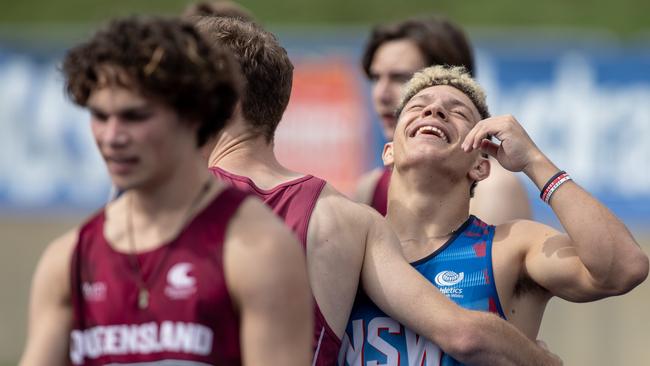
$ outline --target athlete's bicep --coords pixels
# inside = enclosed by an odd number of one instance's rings
[[[570,237],[548,226],[530,221],[521,221],[513,224],[513,233],[519,237],[515,240],[530,242],[524,244],[527,248],[524,261],[524,271],[532,280],[555,296],[558,296],[567,300],[576,302],[596,300],[601,292],[596,286],[596,283],[579,257]]]
[[[77,237],[76,231],[67,234],[49,245],[40,260],[33,278],[30,297],[28,335],[25,348],[20,362],[20,366],[55,365],[68,365],[68,355],[69,336],[72,324],[72,312],[70,300],[70,293],[69,272],[71,253]]]
[[[253,229],[250,225],[244,229],[248,232],[241,235],[234,234],[226,243],[225,264],[227,283],[241,315],[240,335],[242,358],[245,365],[307,365],[311,359],[311,344],[313,328],[313,311],[304,255],[296,239],[281,222],[269,213],[257,216],[257,224]]]

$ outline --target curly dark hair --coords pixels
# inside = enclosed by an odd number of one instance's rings
[[[463,30],[459,26],[443,16],[430,16],[410,18],[399,22],[375,26],[366,45],[362,58],[362,66],[366,75],[370,78],[370,68],[376,51],[384,42],[403,39],[409,40],[415,43],[423,56],[427,66],[440,65],[464,66],[472,76],[475,76],[473,52],[469,41]]]
[[[231,18],[205,16],[192,18],[199,32],[211,42],[217,44],[223,44],[231,50],[239,63],[245,82],[243,94],[241,99],[243,116],[250,125],[252,132],[263,135],[268,142],[272,141],[277,127],[288,104],[291,92],[293,76],[293,66],[286,51],[279,43],[276,37],[256,24]]]
[[[109,85],[132,88],[142,95],[162,102],[170,107],[186,120],[199,125],[197,140],[198,147],[202,146],[222,129],[232,113],[241,89],[241,78],[235,61],[225,48],[216,44],[209,44],[203,39],[190,22],[180,20],[154,17],[130,17],[113,20],[89,40],[68,51],[63,61],[62,70],[66,80],[66,92],[75,103],[85,107],[89,97],[94,90]]]

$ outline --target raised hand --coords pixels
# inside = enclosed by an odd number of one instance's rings
[[[516,172],[525,170],[530,163],[544,155],[542,153],[513,115],[502,115],[485,119],[478,122],[469,132],[461,146],[464,151],[469,152],[478,149],[494,157],[505,169]],[[497,138],[501,143],[496,143],[488,140],[489,135]]]

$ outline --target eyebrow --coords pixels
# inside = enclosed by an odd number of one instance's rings
[[[140,105],[128,106],[117,111],[115,114],[122,115],[136,112],[140,112],[148,110],[150,106],[147,104],[142,104]],[[105,114],[103,115],[109,114],[101,108],[89,104],[87,107],[90,112],[94,114]]]

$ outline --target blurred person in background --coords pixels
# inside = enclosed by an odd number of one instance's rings
[[[362,66],[365,74],[371,82],[371,96],[374,108],[381,121],[383,134],[387,141],[392,140],[396,123],[395,111],[400,98],[401,86],[418,70],[431,65],[444,65],[465,66],[471,75],[476,76],[474,57],[471,44],[463,30],[456,24],[443,16],[430,16],[409,19],[395,23],[376,26],[372,31],[362,58]],[[497,162],[493,160],[491,175],[477,187],[476,194],[471,202],[470,211],[489,223],[498,224],[515,219],[531,219],[530,204],[524,186],[514,174],[502,168]],[[386,215],[387,197],[391,167],[386,166],[373,170],[362,177],[357,187],[356,200],[370,205],[379,211],[382,215]]]
[[[293,65],[274,35],[254,24],[227,18],[206,17],[196,20],[199,31],[217,44],[225,44],[232,50],[240,65],[245,78],[245,88],[231,121],[217,137],[206,145],[210,170],[219,178],[260,197],[278,214],[300,239],[306,254],[309,277],[316,304],[316,324],[313,335],[313,365],[336,365],[341,341],[357,291],[361,288],[385,311],[442,346],[447,351],[465,362],[477,365],[511,364],[515,365],[559,365],[558,359],[535,344],[506,322],[491,314],[463,309],[448,299],[413,269],[401,253],[399,243],[383,217],[369,207],[349,200],[322,179],[290,170],[280,164],[274,154],[274,134],[289,101],[293,75]]]
[[[308,365],[311,355],[312,307],[304,257],[293,235],[262,202],[216,180],[206,169],[201,147],[220,130],[231,115],[241,88],[241,79],[231,55],[217,44],[208,45],[190,23],[156,18],[127,18],[114,21],[86,42],[68,51],[63,63],[67,91],[73,101],[91,111],[91,130],[113,182],[124,193],[80,226],[51,243],[40,260],[33,280],[30,304],[28,338],[20,365],[188,364],[215,365]]]
[[[185,8],[182,15],[183,18],[188,18],[200,16],[221,16],[234,18],[253,22],[255,21],[254,17],[250,11],[239,4],[228,0],[219,0],[209,2],[207,1],[192,3]],[[108,202],[113,200],[123,193],[112,183],[109,195]]]
[[[495,313],[512,323],[533,341],[537,336],[546,305],[554,295],[573,302],[586,302],[626,293],[644,281],[648,273],[648,259],[624,224],[605,207],[555,166],[534,143],[514,117],[509,115],[490,117],[483,90],[463,67],[433,66],[416,73],[406,84],[403,97],[399,103],[393,141],[386,144],[383,155],[385,164],[393,166],[390,188],[387,218],[399,238],[407,260],[452,300],[465,308]],[[380,362],[414,365],[456,365],[460,363],[441,353],[436,346],[387,316],[366,297],[359,297],[352,311],[340,365]],[[487,224],[479,218],[470,214],[470,198],[476,182],[487,178],[490,173],[490,161],[483,154],[489,154],[511,172],[523,171],[541,191],[543,200],[551,206],[567,233],[562,233],[544,224],[527,220],[516,220],[496,226]],[[496,136],[502,144],[492,143],[489,136]]]

